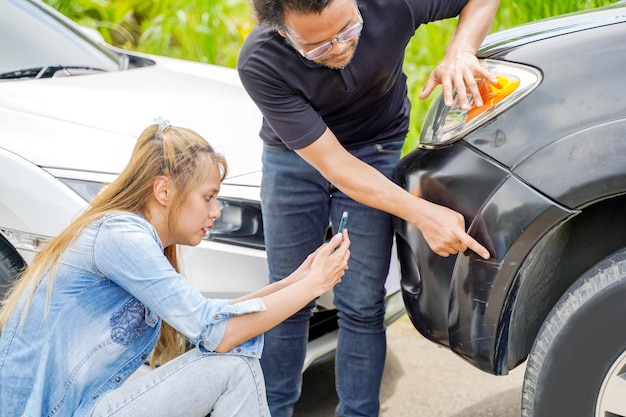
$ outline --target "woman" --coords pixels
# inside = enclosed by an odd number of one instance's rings
[[[237,300],[207,300],[177,272],[176,244],[197,245],[220,213],[216,198],[226,173],[226,163],[201,136],[191,130],[172,126],[161,120],[141,133],[127,168],[65,230],[43,249],[17,282],[0,310],[0,415],[5,416],[140,416],[269,416],[259,358],[263,344],[262,334],[338,283],[347,267],[349,241],[346,231],[321,247],[287,278]],[[121,384],[150,356],[157,368],[143,376]],[[185,353],[186,340],[196,347]]]

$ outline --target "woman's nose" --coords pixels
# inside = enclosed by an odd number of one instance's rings
[[[212,207],[210,211],[210,215],[209,217],[213,219],[213,222],[221,216],[221,211],[219,206],[216,202]]]

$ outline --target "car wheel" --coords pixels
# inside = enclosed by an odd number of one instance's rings
[[[19,272],[25,267],[25,263],[19,254],[14,249],[4,237],[0,233],[0,300],[4,299],[7,291],[15,280]]]
[[[623,327],[626,314],[626,249],[622,249],[604,260],[585,273],[561,298],[546,319],[535,341],[528,360],[522,392],[522,417],[562,416],[575,417],[613,417],[626,416],[626,332]]]

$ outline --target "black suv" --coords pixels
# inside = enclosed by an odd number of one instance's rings
[[[626,417],[626,2],[619,2],[607,7],[532,23],[489,36],[479,51],[479,59],[500,79],[500,89],[480,81],[485,106],[464,111],[458,105],[447,109],[440,98],[434,102],[423,127],[419,147],[404,157],[399,166],[396,181],[414,194],[463,213],[469,233],[490,250],[492,258],[486,261],[471,252],[445,258],[433,254],[418,230],[401,220],[395,224],[404,300],[410,319],[417,330],[431,341],[446,346],[480,370],[502,376],[528,359],[522,395],[522,416],[540,417]]]

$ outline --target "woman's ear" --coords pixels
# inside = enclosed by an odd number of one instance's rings
[[[153,194],[157,202],[164,206],[170,204],[173,193],[171,181],[165,176],[160,176],[156,177],[153,183]]]

